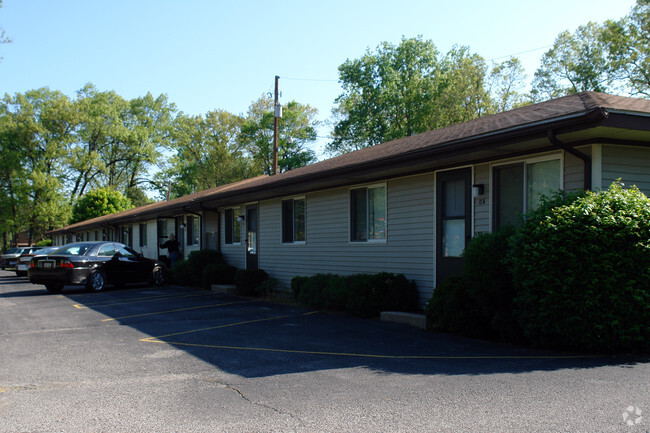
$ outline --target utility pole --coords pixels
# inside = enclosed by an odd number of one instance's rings
[[[282,117],[282,108],[279,102],[279,78],[276,74],[275,79],[274,108],[274,125],[273,148],[273,167],[272,174],[276,175],[278,171],[278,128],[279,118]]]

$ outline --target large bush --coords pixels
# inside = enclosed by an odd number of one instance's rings
[[[510,271],[506,262],[509,250],[509,240],[514,231],[511,227],[493,233],[484,233],[471,240],[464,252],[464,268],[461,276],[449,278],[436,287],[425,311],[429,329],[455,333],[473,337],[515,341],[518,334],[513,312],[514,290]]]
[[[602,351],[650,351],[650,200],[635,187],[626,189],[619,183],[613,183],[607,191],[589,193],[567,205],[553,207],[546,203],[545,209],[528,217],[515,239],[512,260],[514,280],[519,293],[516,302],[520,324],[525,335],[533,344],[549,347],[575,348]]]
[[[269,279],[268,273],[261,269],[254,270],[240,269],[235,272],[235,282],[238,294],[244,296],[260,296],[260,292],[256,289]]]
[[[206,265],[202,272],[202,280],[203,282],[202,287],[209,289],[214,284],[219,284],[223,285],[230,284],[234,284],[235,280],[235,275],[237,271],[236,267],[221,263],[212,263],[207,265]]]

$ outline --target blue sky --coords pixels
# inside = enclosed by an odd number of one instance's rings
[[[134,0],[4,0],[0,15],[0,25],[14,42],[0,46],[0,94],[21,92],[46,86],[72,96],[89,81],[102,90],[113,90],[125,98],[133,98],[150,92],[156,96],[163,93],[185,113],[199,115],[218,108],[242,115],[252,102],[273,89],[275,75],[279,75],[283,103],[293,100],[316,107],[321,120],[327,120],[336,97],[340,94],[337,67],[349,58],[357,58],[383,41],[398,44],[402,37],[422,36],[433,41],[443,54],[455,44],[465,45],[488,60],[501,61],[518,54],[531,78],[543,54],[562,30],[571,30],[588,22],[619,18],[627,14],[635,2],[631,0],[462,1],[416,0],[387,1],[379,0],[282,1]],[[316,150],[326,142],[328,129],[324,126]]]

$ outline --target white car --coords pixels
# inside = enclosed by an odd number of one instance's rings
[[[22,252],[16,260],[16,275],[20,277],[27,276],[27,271],[32,258],[37,255],[43,254],[43,251],[50,248],[40,247],[26,247]]]
[[[18,258],[26,248],[24,247],[16,247],[11,249],[1,256],[0,264],[0,268],[4,269],[8,268],[12,268],[16,266],[16,263]]]

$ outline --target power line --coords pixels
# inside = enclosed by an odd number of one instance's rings
[[[511,54],[493,58],[488,60],[492,61],[511,57],[529,53],[552,47],[554,45],[547,45],[545,46],[544,46],[528,50]]]

